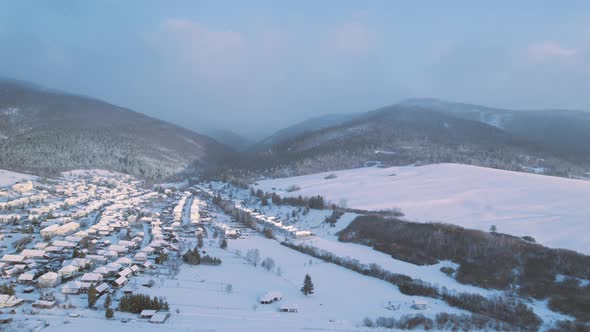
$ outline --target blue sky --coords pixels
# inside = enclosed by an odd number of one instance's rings
[[[0,2],[0,76],[22,79],[49,87],[92,96],[201,131],[211,128],[226,128],[246,135],[260,137],[282,127],[318,114],[367,111],[411,97],[431,97],[517,109],[557,108],[590,109],[587,89],[590,77],[590,4],[586,1],[237,1],[15,1]]]

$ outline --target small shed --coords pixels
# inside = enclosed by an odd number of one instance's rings
[[[40,300],[36,300],[32,305],[32,307],[36,308],[45,309],[50,309],[54,307],[56,303],[55,301]]]
[[[428,303],[427,301],[419,300],[413,300],[412,308],[418,310],[424,310],[428,309]]]
[[[157,311],[155,310],[149,310],[145,309],[147,310],[142,310],[140,314],[139,315],[140,318],[152,318],[153,315],[156,314]]]
[[[299,310],[298,306],[295,304],[285,304],[287,305],[282,305],[279,309],[280,312],[286,312],[293,313],[297,313]]]
[[[169,313],[167,312],[157,312],[150,318],[149,322],[151,323],[158,324],[163,324],[168,318],[169,317]]]

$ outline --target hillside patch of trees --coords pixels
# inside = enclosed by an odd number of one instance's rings
[[[581,320],[590,321],[590,287],[581,287],[574,278],[590,280],[590,257],[566,250],[547,248],[510,235],[465,229],[458,226],[443,224],[424,224],[407,222],[375,216],[361,216],[356,219],[344,230],[339,233],[339,241],[354,242],[372,246],[376,250],[389,254],[398,259],[421,265],[434,264],[442,260],[450,260],[460,265],[454,275],[456,281],[481,287],[505,290],[515,286],[521,296],[543,299],[549,299],[549,307],[553,310],[571,315]],[[558,274],[570,277],[561,282],[555,282]]]

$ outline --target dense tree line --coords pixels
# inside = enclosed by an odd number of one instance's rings
[[[304,197],[300,195],[293,197],[282,197],[274,192],[270,193],[268,192],[266,193],[260,189],[255,190],[252,187],[250,193],[253,196],[258,197],[262,201],[266,201],[270,200],[274,205],[287,205],[299,207],[307,207],[313,209],[323,209],[327,207],[324,197],[320,195],[309,197]]]
[[[465,229],[458,226],[443,224],[428,224],[414,223],[374,216],[362,216],[353,221],[349,226],[339,234],[339,240],[370,245],[377,250],[390,254],[395,258],[418,264],[434,264],[441,260],[450,260],[459,264],[457,271],[448,273],[460,282],[472,284],[482,287],[506,290],[516,285],[520,296],[529,296],[539,299],[549,299],[549,307],[554,310],[572,315],[578,319],[590,321],[590,286],[582,287],[576,278],[590,280],[590,257],[566,250],[547,248],[510,235]],[[558,275],[569,276],[560,282],[556,281]]]
[[[434,319],[428,318],[421,314],[415,315],[404,315],[398,318],[392,317],[379,317],[373,320],[369,318],[365,318],[363,322],[364,326],[369,327],[375,327],[391,329],[409,330],[418,329],[443,331],[441,330],[460,331],[485,330],[504,331],[522,331],[523,329],[483,315],[473,314],[469,315],[465,314],[458,314],[438,313]]]
[[[124,312],[139,313],[143,310],[169,310],[169,306],[164,298],[153,297],[153,298],[148,295],[140,294],[125,294],[119,301],[118,310]]]

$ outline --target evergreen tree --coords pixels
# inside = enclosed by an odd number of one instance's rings
[[[95,286],[94,283],[92,283],[88,290],[88,307],[94,307],[98,297],[97,291]]]
[[[200,233],[197,237],[198,244],[197,242],[197,244],[198,248],[202,248],[204,245],[203,239],[203,235],[201,234]]]
[[[301,292],[305,295],[307,296],[313,294],[314,292],[314,286],[310,276],[308,275],[310,274],[306,274],[304,281],[303,287],[301,288]]]
[[[105,309],[109,309],[111,305],[112,301],[111,296],[110,298],[110,294],[108,294],[106,298],[104,303],[104,307]]]
[[[223,237],[220,243],[220,248],[222,249],[226,249],[228,246],[227,240],[224,238]]]
[[[112,309],[111,308],[107,308],[105,313],[105,317],[108,319],[112,319],[114,315],[114,313]]]

